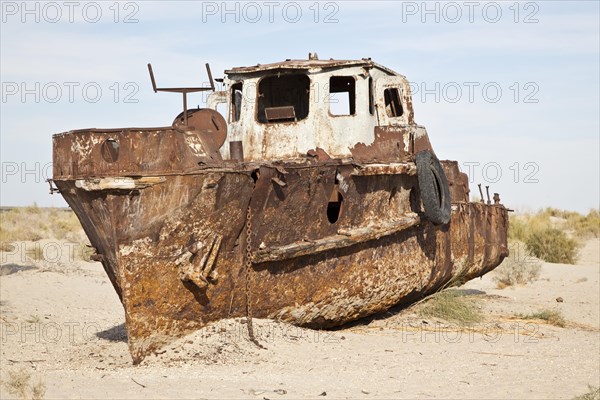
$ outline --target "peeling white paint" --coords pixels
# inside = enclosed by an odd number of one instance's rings
[[[140,255],[150,257],[155,257],[155,250],[152,239],[148,237],[143,238],[132,241],[130,245],[119,245],[119,254],[121,257],[125,257],[133,253],[136,257]]]
[[[275,72],[263,72],[262,76],[242,74],[230,71],[225,83],[230,85],[243,80],[243,97],[239,121],[228,121],[228,135],[225,143],[221,148],[221,154],[224,159],[230,159],[229,143],[233,141],[242,141],[245,161],[255,161],[267,159],[291,159],[304,157],[309,150],[319,147],[332,157],[339,158],[352,157],[351,150],[358,142],[370,146],[375,140],[374,127],[384,125],[407,125],[412,117],[412,110],[409,104],[410,90],[408,82],[403,75],[391,75],[392,71],[374,64],[374,67],[366,72],[363,66],[347,66],[337,69],[311,68],[307,70],[293,70],[279,73],[305,73],[310,77],[309,112],[308,117],[296,122],[272,123],[257,123],[257,90],[261,77],[272,76]],[[331,76],[350,76],[355,78],[355,115],[333,116],[329,111],[329,84]],[[401,117],[390,118],[385,115],[383,90],[388,87],[397,87],[401,92],[405,112]],[[373,79],[375,89],[373,115],[369,109],[369,78]],[[228,98],[220,91],[210,103],[216,107],[216,102]],[[405,151],[408,151],[409,140],[405,140]]]

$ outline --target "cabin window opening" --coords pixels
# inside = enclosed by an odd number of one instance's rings
[[[335,116],[351,115],[355,115],[355,79],[351,76],[334,76],[330,78],[329,85],[329,109],[331,114]]]
[[[258,107],[257,120],[261,123],[276,123],[300,121],[308,117],[309,109],[310,80],[307,75],[301,74],[282,74],[263,78],[259,83],[258,88]]]
[[[400,96],[398,88],[388,88],[390,89],[385,89],[384,94],[385,107],[388,117],[399,117],[403,115],[403,111],[402,104],[400,100]]]
[[[373,78],[369,76],[368,83],[368,102],[369,112],[372,116],[374,113],[374,108],[373,89]]]
[[[242,93],[243,86],[242,82],[238,82],[231,86],[231,106],[230,121],[233,122],[239,121],[241,113],[241,109],[243,96],[243,91]]]
[[[327,216],[329,223],[333,224],[337,222],[342,211],[343,197],[341,193],[336,189],[334,189],[330,197],[327,208]]]

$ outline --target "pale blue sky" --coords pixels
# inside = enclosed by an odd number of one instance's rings
[[[2,92],[0,132],[2,167],[1,205],[66,205],[58,195],[49,196],[44,178],[50,172],[52,134],[77,128],[168,125],[181,108],[179,95],[152,93],[145,64],[152,61],[159,86],[196,85],[206,81],[204,63],[209,61],[216,78],[230,67],[272,62],[290,58],[305,58],[311,50],[323,58],[351,59],[369,57],[407,76],[413,84],[416,121],[426,127],[439,158],[458,160],[466,173],[472,168],[472,192],[478,183],[489,184],[492,192],[499,192],[505,205],[522,210],[551,206],[585,212],[599,203],[600,15],[597,1],[485,2],[286,2],[227,2],[209,2],[76,2],[71,9],[63,3],[28,2],[25,11],[21,2],[3,1],[0,46]],[[191,95],[189,105],[202,104],[202,95]],[[98,86],[103,93],[93,102]],[[125,102],[126,95],[138,103]],[[22,88],[31,91],[23,97]]]

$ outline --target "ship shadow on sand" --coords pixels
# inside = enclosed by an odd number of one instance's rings
[[[122,324],[117,325],[105,330],[97,332],[96,335],[98,338],[106,340],[112,342],[127,342],[128,338],[127,331],[125,324],[121,323]]]

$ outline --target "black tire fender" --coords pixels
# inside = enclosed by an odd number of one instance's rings
[[[442,225],[450,222],[451,210],[451,201],[448,182],[440,161],[429,151],[422,151],[416,154],[416,161],[417,175],[421,198],[423,204],[425,217],[436,225]]]

